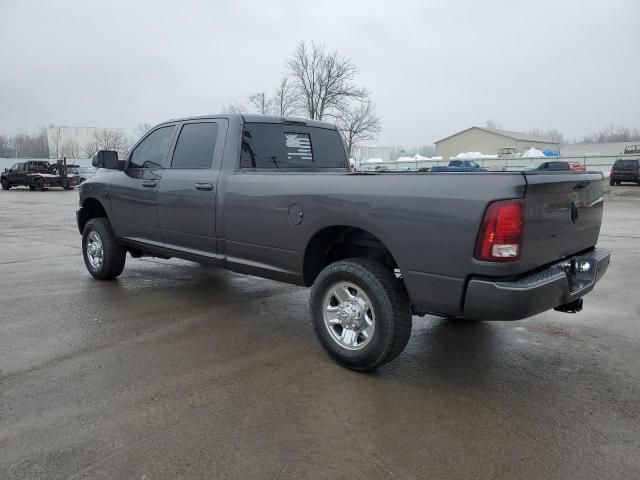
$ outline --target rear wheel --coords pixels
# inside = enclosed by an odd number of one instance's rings
[[[390,269],[378,262],[367,259],[352,259],[334,262],[320,272],[312,288],[310,302],[314,329],[322,346],[328,354],[344,367],[359,371],[370,371],[392,360],[402,352],[410,337],[412,325],[412,317],[408,298],[401,282]]]
[[[33,184],[34,190],[38,191],[42,191],[44,190],[44,186],[43,179],[39,177],[36,177],[34,180]]]
[[[8,181],[6,179],[2,179],[0,183],[3,190],[7,190],[10,189],[10,185]]]
[[[84,227],[82,241],[83,255],[86,267],[90,274],[95,278],[101,280],[109,280],[114,279],[120,275],[124,269],[126,257],[126,251],[119,245],[107,218],[102,217],[90,219]]]

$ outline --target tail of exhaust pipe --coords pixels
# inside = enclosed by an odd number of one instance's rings
[[[567,313],[577,313],[581,311],[583,307],[583,300],[584,299],[580,298],[572,302],[555,307],[554,310],[557,311]]]

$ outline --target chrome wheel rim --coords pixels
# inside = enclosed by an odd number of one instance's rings
[[[103,264],[103,258],[104,254],[103,245],[100,237],[95,231],[91,231],[88,236],[87,241],[86,248],[87,258],[92,268],[96,270],[100,270]]]
[[[331,337],[339,346],[348,350],[359,350],[365,347],[372,339],[375,328],[375,316],[372,303],[366,293],[359,287],[352,283],[342,281],[332,285],[327,291],[323,301],[323,315],[325,326]]]

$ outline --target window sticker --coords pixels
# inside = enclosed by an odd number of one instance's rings
[[[309,134],[301,133],[285,133],[287,159],[291,162],[313,162],[313,158],[310,138]]]

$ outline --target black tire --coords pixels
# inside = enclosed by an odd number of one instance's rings
[[[614,186],[615,185],[615,181],[612,179],[610,179],[610,186]]]
[[[335,262],[323,269],[317,277],[311,290],[310,305],[314,329],[323,348],[337,363],[347,368],[358,371],[371,371],[397,357],[404,349],[411,335],[412,319],[410,303],[402,283],[389,268],[374,260],[354,258]],[[354,285],[363,291],[370,300],[374,319],[374,329],[371,338],[359,350],[349,350],[335,340],[324,320],[324,303],[332,288],[340,282],[346,282]],[[335,325],[334,329],[343,327]]]
[[[33,184],[34,190],[38,191],[42,191],[44,190],[44,186],[43,179],[39,177],[36,177],[33,182]]]
[[[126,257],[126,250],[119,245],[107,218],[101,217],[89,220],[83,229],[82,244],[83,256],[87,270],[95,278],[101,280],[110,280],[114,279],[120,275],[124,269]],[[98,266],[92,265],[87,252],[90,237],[93,232],[97,235],[102,246],[102,263]]]
[[[10,189],[10,185],[8,181],[6,179],[2,179],[0,182],[1,186],[3,190],[8,190]]]
[[[65,191],[66,190],[71,190],[74,188],[70,186],[65,186],[67,187],[63,187]]]
[[[29,185],[29,187],[30,191],[34,191],[35,189],[34,185]]]

